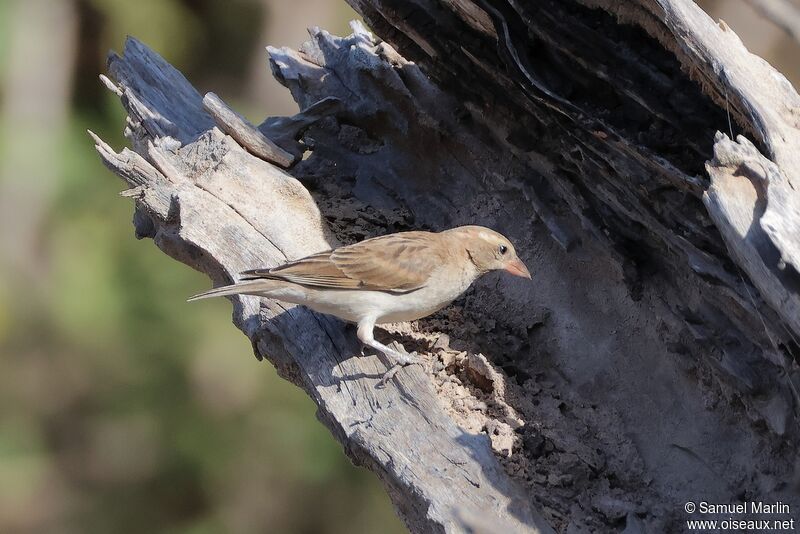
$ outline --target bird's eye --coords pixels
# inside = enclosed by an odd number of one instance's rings
[[[501,244],[498,249],[500,254],[503,255],[504,255],[507,253],[508,249],[506,246]]]

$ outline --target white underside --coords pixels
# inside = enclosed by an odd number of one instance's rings
[[[426,287],[407,293],[393,293],[380,291],[362,290],[311,289],[288,283],[258,293],[259,295],[287,302],[304,305],[318,312],[329,314],[350,322],[359,323],[365,320],[371,320],[378,324],[409,321],[418,319],[431,314],[448,305],[465,291],[478,276],[473,266],[469,265],[466,271],[455,276],[449,276],[441,270],[433,273]]]

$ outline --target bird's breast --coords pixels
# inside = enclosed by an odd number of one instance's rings
[[[379,317],[377,323],[403,322],[423,318],[439,310],[448,305],[466,291],[478,275],[472,270],[467,268],[458,271],[441,269],[432,274],[431,278],[427,284],[418,290],[405,294],[395,295],[391,304],[387,306],[386,312]]]

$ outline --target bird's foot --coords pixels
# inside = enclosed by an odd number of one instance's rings
[[[416,364],[421,364],[420,358],[416,352],[408,353],[398,342],[394,342],[389,346],[393,348],[384,352],[387,357],[395,361],[394,365],[385,372],[378,384],[379,387],[385,387],[386,383],[393,378],[400,369],[406,366]]]
[[[420,363],[418,359],[414,359],[406,363],[397,363],[395,364],[383,374],[377,386],[380,387],[385,387],[389,380],[391,380],[400,369],[408,365]]]
[[[393,357],[397,365],[403,366],[421,363],[417,352],[409,353],[404,351],[402,352],[397,352],[386,356]]]

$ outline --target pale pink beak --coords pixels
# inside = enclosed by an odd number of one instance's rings
[[[519,258],[515,258],[506,264],[505,270],[511,274],[517,276],[529,279],[531,279],[531,275],[529,271],[523,262]]]

